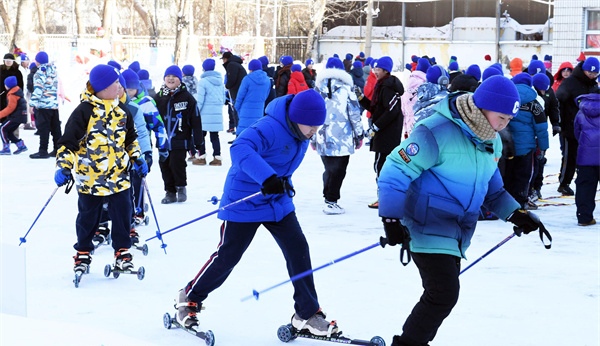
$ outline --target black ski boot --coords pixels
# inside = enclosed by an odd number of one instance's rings
[[[189,300],[186,294],[184,289],[179,291],[177,296],[175,300],[175,307],[177,310],[175,318],[178,323],[186,329],[195,328],[199,326],[199,321],[197,317],[197,313],[199,313],[201,309],[202,304],[197,303]]]
[[[108,222],[104,222],[99,224],[98,229],[95,233],[94,237],[92,238],[92,242],[95,248],[105,243],[105,241],[108,245],[110,240],[109,233],[110,231],[108,227]]]
[[[171,192],[167,191],[165,196],[161,201],[162,204],[169,204],[177,202],[177,196],[175,192]]]
[[[176,187],[177,193],[177,202],[184,202],[187,200],[186,187],[184,186],[178,186],[180,187]]]
[[[73,255],[74,261],[74,269],[73,267],[74,272],[88,273],[92,258],[89,252],[87,252],[77,251],[76,255],[74,257]]]

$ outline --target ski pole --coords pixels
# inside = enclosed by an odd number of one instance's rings
[[[493,247],[484,254],[469,265],[459,273],[459,275],[463,274],[463,273],[476,264],[503,245],[511,239],[517,234],[513,233],[507,237],[499,243]]]
[[[156,235],[146,239],[146,242],[155,238],[159,238],[162,242],[162,235],[169,233],[183,227],[212,215],[226,209],[243,202],[263,194],[260,191],[255,193],[228,204],[210,212],[192,220],[170,229],[166,231],[161,233],[160,230],[156,232]]]
[[[285,284],[289,282],[293,282],[312,274],[313,273],[324,268],[369,250],[375,247],[380,246],[384,247],[387,243],[387,239],[381,236],[379,241],[364,248],[341,257],[333,260],[317,268],[308,270],[299,274],[295,275],[289,279],[260,291],[254,290],[252,295],[242,298],[241,301],[246,301],[252,298],[259,299],[259,295],[269,291]]]
[[[166,250],[167,244],[163,243],[162,235],[160,231],[160,227],[157,218],[155,210],[150,194],[147,183],[145,178],[143,178],[142,183],[143,183],[143,187],[146,191],[149,201],[154,217],[157,228],[156,234],[158,234],[154,237],[157,237],[161,242],[161,247],[164,251],[165,255],[166,254]]]
[[[26,233],[23,237],[20,237],[20,241],[19,246],[23,243],[25,243],[27,235],[28,235],[45,209],[54,196],[57,191],[58,191],[59,187],[57,186],[54,190],[49,198],[35,219],[30,227]]]

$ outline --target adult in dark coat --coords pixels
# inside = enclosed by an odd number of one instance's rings
[[[558,190],[564,195],[574,195],[574,191],[569,186],[575,173],[578,144],[574,134],[574,120],[579,108],[575,100],[581,95],[586,94],[593,93],[599,88],[596,81],[600,67],[600,63],[596,57],[590,57],[579,63],[574,69],[572,74],[562,82],[557,90],[556,95],[559,102],[561,125],[560,139],[562,154],[562,162],[559,177],[560,184]]]
[[[235,104],[236,97],[243,78],[247,75],[247,71],[242,65],[243,60],[238,56],[234,55],[229,51],[223,53],[221,58],[223,61],[223,66],[226,71],[225,82],[225,86],[228,91],[231,105]],[[229,132],[233,131],[237,126],[238,120],[238,114],[234,107],[231,107],[231,111],[229,113]]]
[[[302,70],[306,83],[310,89],[315,87],[315,83],[317,76],[317,72],[313,68],[314,62],[312,59],[308,59],[304,62],[306,67]]]
[[[5,108],[7,105],[7,91],[4,86],[5,79],[11,76],[15,76],[17,80],[17,84],[23,91],[24,87],[23,76],[19,69],[19,65],[15,61],[14,55],[10,53],[4,54],[3,63],[0,67],[0,110]]]
[[[279,96],[287,95],[288,91],[288,86],[291,76],[291,68],[293,64],[293,58],[290,56],[282,56],[280,59],[280,64],[281,64],[280,68],[276,71],[275,84],[275,89],[276,97],[281,97]]]

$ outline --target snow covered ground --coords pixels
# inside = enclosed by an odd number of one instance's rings
[[[79,288],[74,288],[72,266],[77,196],[74,190],[67,196],[61,187],[43,213],[20,249],[26,252],[27,318],[6,314],[0,314],[0,345],[21,345],[197,345],[203,342],[180,330],[166,330],[161,319],[165,312],[174,313],[173,300],[176,294],[197,272],[217,246],[220,222],[214,215],[165,235],[167,256],[156,239],[148,242],[150,253],[146,257],[134,249],[134,263],[147,269],[143,282],[132,275],[122,275],[118,279],[103,277],[103,267],[113,261],[112,247],[100,247],[94,255],[90,274],[83,277]],[[554,238],[552,250],[544,249],[537,234],[514,238],[463,274],[461,295],[457,306],[441,327],[432,345],[490,346],[595,345],[600,344],[600,226],[577,227],[574,206],[549,206],[536,211]],[[421,294],[420,280],[414,263],[404,267],[399,264],[399,247],[376,248],[316,272],[315,279],[321,305],[347,335],[363,339],[381,335],[389,345],[394,334],[401,333],[402,324]],[[281,345],[275,333],[280,325],[288,323],[293,312],[292,286],[288,284],[263,294],[258,301],[241,302],[241,298],[286,280],[286,269],[280,249],[263,228],[227,281],[205,301],[206,310],[200,314],[201,326],[214,332],[217,345]],[[322,164],[317,154],[310,150],[293,178],[297,193],[295,200],[298,216],[311,248],[313,268],[375,243],[383,232],[376,210],[367,209],[367,204],[376,199],[375,176],[372,169],[373,156],[366,146],[351,158],[339,203],[346,209],[346,215],[330,216],[322,214]],[[0,242],[16,246],[54,190],[54,160],[31,160],[28,155],[37,151],[38,139],[31,131],[20,130],[30,151],[20,155],[0,157]],[[162,232],[216,209],[207,200],[222,193],[223,182],[230,163],[227,143],[234,136],[222,134],[224,163],[222,167],[188,166],[188,201],[182,204],[161,205],[162,183],[158,166],[154,165],[147,179]],[[480,222],[463,268],[511,234],[512,226],[502,221]],[[557,137],[551,137],[546,174],[557,173],[560,159]],[[557,176],[550,176],[542,191],[544,196],[557,195]],[[144,239],[155,234],[156,225],[152,216],[150,225],[138,229]],[[5,279],[1,284],[3,295],[10,291],[17,283]],[[322,345],[326,343],[301,339],[291,343],[300,345]],[[63,123],[69,115],[68,104],[62,114]]]

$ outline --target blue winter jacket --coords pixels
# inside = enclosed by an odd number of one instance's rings
[[[197,86],[197,92],[196,97],[201,118],[203,131],[212,132],[218,132],[223,130],[223,108],[225,101],[225,87],[223,83],[223,78],[220,72],[212,70],[203,72]]]
[[[456,94],[452,94],[434,106],[435,111],[432,115],[416,124],[412,133],[388,156],[378,179],[379,197],[379,216],[400,219],[410,232],[411,239],[410,246],[412,252],[446,254],[465,258],[465,252],[469,246],[477,223],[480,208],[482,204],[503,220],[521,206],[503,189],[503,182],[498,170],[497,163],[501,155],[502,146],[499,136],[490,141],[484,141],[478,138],[464,122],[456,110],[455,101]]]
[[[513,139],[516,156],[522,156],[536,149],[536,145],[542,150],[546,150],[549,148],[548,127],[547,119],[542,106],[536,101],[537,93],[533,88],[525,84],[515,84],[519,93],[521,102],[521,107],[517,114],[509,123],[508,127]]]
[[[600,94],[585,94],[575,98],[579,106],[579,111],[575,117],[574,126],[574,135],[578,142],[578,149],[576,161],[578,166],[600,166]]]
[[[261,70],[257,70],[250,73],[243,78],[235,101],[235,109],[237,110],[239,118],[237,129],[238,134],[247,128],[264,115],[264,110],[265,102],[271,90],[271,83],[269,78],[265,72]]]
[[[308,139],[300,139],[293,134],[288,125],[287,107],[295,95],[287,95],[275,99],[267,106],[266,115],[256,122],[237,137],[230,149],[232,164],[227,175],[221,200],[220,207],[260,191],[262,183],[275,173],[278,177],[291,177],[302,161],[309,143]],[[255,197],[245,202],[219,212],[218,217],[223,220],[238,222],[278,222],[295,209],[292,199],[288,194],[280,194]]]

